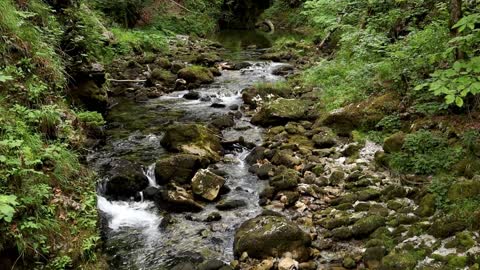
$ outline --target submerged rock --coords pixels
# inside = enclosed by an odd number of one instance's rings
[[[184,99],[191,100],[196,100],[200,99],[200,93],[195,91],[190,91],[184,95],[183,96]]]
[[[242,207],[247,206],[247,203],[243,200],[235,199],[231,199],[233,200],[229,200],[223,201],[217,204],[216,207],[218,210],[225,211],[234,209]]]
[[[221,187],[226,183],[224,178],[213,173],[208,170],[204,170],[202,169],[196,173],[191,182],[192,188],[194,194],[198,195],[207,200],[212,201],[218,197]]]
[[[311,239],[309,235],[300,229],[296,224],[284,217],[278,216],[260,216],[255,218],[248,220],[242,224],[235,234],[234,243],[234,253],[236,257],[240,256],[243,252],[247,252],[251,258],[265,259],[272,256],[277,258],[286,252],[291,252],[294,258],[301,261],[305,261],[309,255],[309,247],[311,243]]]
[[[204,168],[208,165],[208,161],[196,155],[188,154],[176,154],[176,155],[165,157],[157,161],[155,169],[155,175],[157,184],[164,185],[171,182],[182,184],[188,183],[195,174],[199,169]]]
[[[223,150],[218,137],[211,130],[204,126],[199,124],[173,124],[167,128],[164,136],[161,141],[161,145],[165,147],[168,150],[174,152],[180,152],[197,155],[208,159],[212,161],[220,159],[220,154]]]
[[[255,114],[251,120],[253,124],[264,126],[277,125],[283,125],[291,121],[299,120],[303,120],[315,118],[315,114],[310,113],[310,107],[311,103],[309,101],[297,99],[290,99],[280,98],[264,105],[260,111],[256,114]]]

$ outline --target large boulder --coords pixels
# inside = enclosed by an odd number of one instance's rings
[[[179,70],[177,75],[179,79],[184,79],[187,83],[202,84],[206,84],[211,83],[214,81],[214,77],[211,71],[207,68],[199,66],[188,66],[190,67],[181,68],[183,69]]]
[[[191,182],[193,193],[209,201],[213,201],[219,194],[220,190],[225,183],[225,179],[222,177],[215,174],[208,170],[202,170],[198,171],[192,179]]]
[[[197,155],[201,157],[206,158],[212,161],[220,160],[220,155],[223,150],[219,138],[213,132],[203,125],[197,124],[173,124],[167,128],[164,136],[161,141],[161,145],[171,152],[180,152]]]
[[[168,189],[163,190],[156,196],[155,201],[158,207],[164,210],[172,212],[199,212],[203,210],[203,206],[194,200],[193,195],[183,188],[175,185],[171,185]]]
[[[402,100],[396,92],[389,92],[379,96],[374,96],[360,103],[352,104],[338,110],[333,111],[321,118],[317,125],[325,125],[331,127],[336,130],[339,135],[348,135],[353,130],[357,128],[373,129],[379,121],[383,119],[384,117],[395,113],[401,111],[401,100]]]
[[[450,201],[454,202],[463,200],[480,196],[480,177],[475,177],[474,179],[470,180],[458,181],[452,184],[452,185],[449,189],[447,196]]]
[[[250,257],[255,258],[262,259],[270,257],[281,257],[284,252],[291,252],[295,258],[301,261],[308,259],[311,240],[310,236],[302,230],[294,223],[282,216],[261,216],[245,221],[238,229],[235,234],[234,241],[234,252],[235,256],[240,256],[243,252],[247,252]]]
[[[179,184],[184,184],[188,183],[199,169],[204,168],[208,165],[208,160],[203,159],[199,156],[190,154],[176,154],[176,155],[165,157],[160,159],[156,164],[155,171],[155,175],[157,184],[162,185],[172,182]]]
[[[405,141],[406,135],[404,132],[400,131],[384,139],[383,148],[386,153],[392,153],[401,151],[404,143]]]
[[[106,189],[105,194],[115,199],[127,199],[136,195],[140,191],[144,189],[149,186],[148,178],[144,175],[142,167],[138,164],[125,160],[115,160],[111,165],[112,167],[109,172],[110,177],[106,185]]]
[[[256,114],[255,114],[251,120],[253,124],[264,126],[277,125],[284,125],[290,121],[294,121],[310,119],[315,118],[315,114],[311,114],[310,108],[311,102],[305,100],[280,98],[275,100],[264,105],[260,111]]]

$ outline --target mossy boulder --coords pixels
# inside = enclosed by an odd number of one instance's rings
[[[183,79],[188,83],[199,84],[206,84],[211,83],[214,81],[214,77],[212,73],[208,68],[199,66],[191,66],[183,68],[177,72],[179,73],[177,74],[178,78]]]
[[[296,188],[300,178],[297,171],[290,169],[285,169],[278,173],[273,177],[271,178],[269,182],[272,187],[273,187],[275,191],[286,190],[292,189]]]
[[[352,227],[352,232],[354,237],[358,238],[367,237],[377,229],[385,225],[385,218],[379,215],[372,215],[361,219],[356,222]]]
[[[454,235],[454,234],[463,230],[467,227],[466,221],[457,219],[453,216],[447,216],[445,217],[439,218],[434,221],[429,230],[429,234],[430,234],[436,237],[445,238]]]
[[[401,151],[403,145],[405,141],[406,135],[406,134],[402,132],[398,132],[384,139],[383,148],[386,153],[392,153]]]
[[[414,269],[417,263],[418,259],[415,255],[409,252],[403,251],[404,252],[400,252],[396,253],[396,252],[391,253],[385,257],[384,257],[382,261],[382,265],[381,269],[388,270],[409,270]]]
[[[176,79],[175,75],[168,70],[167,70],[160,68],[155,68],[151,73],[151,78],[156,81],[160,81],[170,85],[173,85]]]
[[[428,193],[421,199],[419,203],[419,207],[416,210],[416,214],[420,216],[421,217],[426,217],[430,216],[434,214],[436,209],[436,197],[434,194]]]
[[[374,96],[360,103],[352,104],[338,110],[331,112],[320,119],[317,125],[325,125],[331,127],[342,135],[349,135],[352,130],[360,128],[369,129],[373,129],[378,122],[386,116],[398,111],[401,110],[401,99],[398,93],[394,92],[389,92],[379,96]]]
[[[471,180],[459,181],[453,183],[448,192],[448,199],[453,202],[476,197],[480,195],[480,180],[476,179]]]
[[[315,118],[315,114],[312,114],[310,110],[311,102],[305,100],[295,99],[290,99],[280,98],[275,100],[264,105],[260,111],[256,114],[255,114],[251,120],[253,124],[264,126],[277,125],[284,125],[290,121],[303,120]]]
[[[315,134],[312,138],[313,141],[316,147],[321,148],[329,148],[335,146],[337,143],[337,137],[333,130],[327,127],[322,127],[316,130],[318,134]]]
[[[165,157],[157,161],[155,169],[156,182],[160,185],[164,185],[171,182],[179,184],[184,184],[188,183],[198,170],[207,166],[209,162],[196,155],[188,154],[176,154],[176,155]]]
[[[111,164],[112,168],[109,172],[110,177],[106,184],[106,195],[111,197],[115,199],[127,199],[134,196],[139,192],[148,187],[148,178],[144,175],[141,165],[125,160],[116,160]]]
[[[301,159],[300,159],[294,155],[293,151],[288,149],[286,149],[282,150],[276,151],[271,161],[274,165],[283,165],[289,168],[291,168],[296,165],[298,165],[301,163]]]
[[[248,220],[241,225],[235,234],[234,241],[234,253],[236,257],[240,256],[243,252],[247,252],[250,257],[255,258],[262,259],[270,257],[279,257],[286,252],[291,252],[296,259],[300,261],[306,260],[309,255],[309,248],[311,241],[309,234],[301,230],[296,224],[284,217],[280,216],[261,216]]]
[[[217,63],[222,61],[222,59],[217,54],[213,53],[203,53],[199,55],[198,55],[194,61],[194,63],[200,65],[208,67],[212,67]]]
[[[161,145],[169,151],[176,152],[180,152],[197,155],[203,158],[206,158],[212,161],[220,160],[220,155],[223,150],[219,139],[213,131],[204,126],[199,124],[173,124],[166,129],[165,134],[161,141]]]
[[[216,199],[219,194],[220,190],[225,183],[225,179],[222,177],[215,174],[208,170],[200,169],[195,175],[192,179],[191,182],[193,193],[209,201]]]

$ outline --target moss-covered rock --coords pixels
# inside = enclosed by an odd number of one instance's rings
[[[406,134],[400,131],[384,139],[383,148],[386,153],[392,153],[401,151],[403,145],[405,141]]]
[[[476,179],[472,180],[458,181],[454,183],[453,183],[448,192],[448,199],[453,202],[476,197],[480,195],[480,181]]]
[[[434,236],[443,238],[451,236],[457,232],[459,232],[463,230],[467,227],[466,221],[460,220],[452,216],[447,216],[445,217],[439,218],[434,221],[429,230],[429,233]]]
[[[199,66],[191,66],[183,68],[177,72],[179,73],[177,74],[178,78],[183,79],[188,83],[201,84],[206,84],[211,83],[214,81],[214,77],[211,71],[207,68]]]
[[[173,85],[176,79],[175,75],[168,70],[167,70],[160,68],[155,68],[151,73],[151,78],[156,81],[160,81],[170,85]]]
[[[291,252],[294,258],[303,261],[307,259],[309,255],[308,248],[311,242],[310,236],[301,230],[297,225],[286,218],[281,216],[260,216],[255,218],[248,220],[241,225],[235,234],[234,243],[234,252],[235,256],[240,256],[243,252],[247,252],[250,257],[261,259],[269,257],[279,257],[286,252]]]
[[[315,134],[312,138],[313,142],[314,142],[316,147],[321,148],[329,148],[335,146],[337,143],[337,137],[333,130],[327,127],[322,127],[316,130],[318,134]]]
[[[436,197],[434,194],[428,193],[421,199],[419,203],[419,207],[416,210],[416,214],[420,216],[421,217],[426,217],[430,216],[434,214],[436,209]]]
[[[293,151],[286,149],[282,150],[276,151],[271,161],[273,164],[278,165],[283,165],[289,168],[291,168],[296,165],[298,165],[301,163],[301,159],[300,159],[294,155]]]
[[[200,168],[205,168],[208,164],[208,160],[203,159],[197,155],[187,154],[176,154],[176,155],[165,157],[157,161],[155,169],[156,182],[160,185],[164,185],[173,182],[179,184],[187,184],[190,180]]]
[[[212,161],[220,159],[220,154],[223,150],[218,137],[213,132],[203,125],[197,124],[173,124],[166,129],[165,134],[161,141],[161,145],[165,147],[167,150],[175,152],[180,152],[197,155],[208,159]]]
[[[332,112],[321,118],[319,123],[316,124],[325,125],[333,128],[340,134],[350,134],[351,131],[358,128],[373,129],[377,123],[387,115],[391,114],[399,110],[401,99],[396,92],[389,92],[380,96],[374,96],[360,103],[350,105],[338,110]]]
[[[414,269],[417,263],[417,257],[413,254],[409,252],[401,252],[397,253],[391,253],[382,259],[382,269],[389,270],[410,270]]]
[[[290,99],[280,98],[264,105],[260,111],[256,114],[254,116],[251,120],[253,124],[264,126],[276,125],[280,125],[285,124],[290,121],[309,119],[315,118],[315,114],[312,114],[310,110],[311,102],[305,100],[295,99]]]
[[[191,182],[193,193],[207,200],[212,201],[217,198],[218,194],[219,194],[220,190],[225,183],[225,179],[224,178],[213,173],[208,170],[202,170],[204,169],[198,171],[192,179]]]
[[[385,218],[381,216],[377,215],[373,215],[365,217],[359,220],[352,226],[352,230],[353,236],[354,236],[358,238],[366,237],[368,236],[378,228],[385,225]]]
[[[271,186],[276,190],[274,191],[287,190],[295,188],[296,188],[299,181],[299,177],[298,173],[294,170],[290,169],[285,169],[275,175],[275,176],[271,178],[269,182]]]

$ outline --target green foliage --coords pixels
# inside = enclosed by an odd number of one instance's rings
[[[379,121],[376,125],[376,128],[389,133],[393,133],[401,129],[401,121],[399,115],[393,114],[395,115],[390,115],[386,116]]]
[[[53,270],[59,270],[68,269],[72,267],[72,260],[69,256],[63,255],[65,256],[60,256],[56,258],[50,263],[49,268],[51,268]]]
[[[455,179],[453,176],[447,175],[440,175],[434,177],[429,187],[429,191],[435,194],[435,199],[436,207],[440,209],[444,209],[448,204],[449,202],[447,196],[448,191],[451,185],[454,183]]]
[[[459,159],[462,154],[463,150],[461,147],[451,147],[443,136],[437,135],[429,131],[421,130],[406,136],[402,151],[398,153],[391,154],[390,165],[397,170],[404,173],[411,173],[427,175],[437,173],[442,170],[447,170]]]
[[[100,9],[103,12],[110,18],[114,21],[127,28],[135,26],[140,17],[142,9],[146,7],[151,1],[139,0],[95,0],[91,2],[93,2],[96,8]]]
[[[15,206],[19,205],[18,204],[16,195],[0,195],[0,222],[2,219],[6,222],[11,222],[14,214],[15,212]],[[0,162],[5,162],[6,160],[5,156],[0,156]]]
[[[446,105],[454,104],[459,107],[463,107],[465,100],[470,96],[477,96],[480,92],[480,57],[474,57],[465,61],[463,60],[456,61],[450,69],[440,70],[435,71],[432,75],[433,82],[429,83],[423,84],[416,87],[416,90],[421,90],[423,87],[428,86],[430,91],[437,96],[444,96]]]
[[[117,44],[114,49],[115,52],[119,54],[128,54],[134,52],[142,52],[146,51],[161,52],[166,52],[168,47],[167,42],[166,36],[160,32],[153,30],[127,30],[120,28],[111,28],[112,31],[115,36]]]

